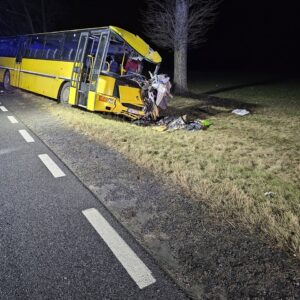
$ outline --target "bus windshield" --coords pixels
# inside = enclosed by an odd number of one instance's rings
[[[149,71],[154,73],[157,66],[154,62],[149,60],[139,53],[135,48],[131,46],[122,38],[118,35],[112,32],[110,38],[108,49],[105,61],[103,65],[103,72],[107,72],[114,73],[122,77],[133,78],[131,77],[138,76],[149,77]]]

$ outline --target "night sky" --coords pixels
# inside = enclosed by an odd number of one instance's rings
[[[287,0],[278,2],[265,0],[225,0],[220,8],[219,16],[215,25],[208,35],[208,42],[199,49],[192,49],[189,56],[189,64],[191,68],[205,70],[257,70],[274,72],[275,71],[296,71],[300,68],[299,58],[300,48],[297,42],[300,36],[299,6],[296,2]],[[143,37],[143,30],[140,22],[143,17],[143,4],[145,0],[107,1],[99,0],[98,5],[105,2],[105,7],[97,8],[94,1],[75,1],[75,8],[63,10],[69,11],[62,21],[57,23],[57,29],[68,29],[114,25],[119,26]],[[158,49],[164,58],[165,67],[171,66],[172,60],[172,55],[152,45],[154,49]],[[69,8],[69,1],[61,0],[62,6]],[[150,43],[149,39],[145,40]]]

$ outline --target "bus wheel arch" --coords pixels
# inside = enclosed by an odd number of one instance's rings
[[[5,90],[11,90],[12,86],[11,88],[10,72],[9,70],[5,70],[3,80],[3,85]]]
[[[61,85],[59,90],[58,97],[58,102],[59,102],[63,104],[68,104],[69,96],[70,91],[71,83],[70,81],[64,81]]]

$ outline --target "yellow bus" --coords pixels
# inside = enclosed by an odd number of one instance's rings
[[[6,37],[0,37],[0,82],[3,82],[5,89],[16,87],[49,97],[71,105],[83,107],[91,111],[110,112],[124,115],[132,119],[137,119],[145,115],[145,104],[143,100],[141,87],[138,80],[146,75],[147,69],[156,75],[162,59],[158,52],[151,49],[149,45],[138,36],[115,26],[104,27],[84,29]]]

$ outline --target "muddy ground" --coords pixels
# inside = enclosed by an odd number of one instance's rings
[[[155,258],[160,264],[188,293],[192,298],[203,299],[240,299],[244,298],[291,299],[300,299],[300,262],[287,254],[275,249],[258,239],[256,235],[245,232],[216,216],[200,201],[196,203],[187,198],[177,187],[169,186],[150,172],[142,169],[127,160],[118,153],[98,143],[93,142],[89,137],[64,126],[59,118],[53,117],[48,110],[52,105],[58,105],[55,101],[31,94],[15,91],[9,94],[1,94],[0,101],[44,141],[114,215]]]

